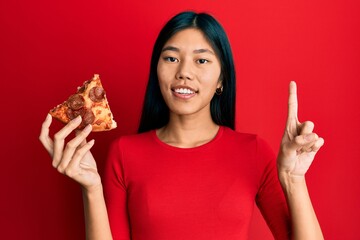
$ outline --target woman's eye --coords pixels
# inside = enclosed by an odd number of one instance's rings
[[[176,58],[172,57],[165,57],[165,59],[164,57],[165,61],[172,62],[177,62],[178,60]]]
[[[210,62],[208,60],[204,59],[200,59],[196,61],[201,64],[206,64],[204,63]]]

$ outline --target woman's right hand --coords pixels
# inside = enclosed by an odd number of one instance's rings
[[[58,132],[54,136],[54,140],[51,139],[49,135],[49,128],[53,119],[49,113],[44,122],[43,122],[39,139],[52,158],[52,165],[61,173],[73,179],[82,185],[83,188],[88,191],[101,187],[101,181],[100,176],[97,170],[96,162],[91,153],[90,150],[94,144],[94,140],[87,142],[86,138],[90,133],[92,129],[90,124],[81,131],[76,131],[76,136],[65,145],[65,138],[78,127],[81,122],[81,117],[79,116],[71,121]]]

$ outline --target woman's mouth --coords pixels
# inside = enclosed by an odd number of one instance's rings
[[[173,94],[177,97],[184,99],[187,99],[193,97],[198,92],[190,88],[182,87],[178,87],[180,88],[176,88],[172,89]]]
[[[174,89],[175,92],[181,94],[194,94],[195,92],[189,89],[185,88],[181,88],[177,89]]]

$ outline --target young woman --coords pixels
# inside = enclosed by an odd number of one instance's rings
[[[324,141],[313,132],[314,125],[310,122],[299,123],[297,116],[296,83],[290,82],[288,117],[277,160],[267,144],[255,135],[234,132],[235,92],[235,73],[230,45],[223,29],[213,17],[203,13],[183,12],[172,18],[164,27],[158,37],[153,50],[149,80],[138,134],[119,138],[111,147],[103,182],[98,174],[95,161],[90,151],[95,141],[85,141],[91,130],[91,125],[87,127],[65,145],[63,140],[82,122],[80,117],[73,120],[56,134],[53,141],[48,135],[52,117],[48,115],[42,126],[40,140],[52,157],[54,168],[80,183],[83,189],[87,237],[91,239],[157,239],[246,239],[255,201],[276,239],[323,239],[322,233],[308,195],[305,179],[305,174]]]

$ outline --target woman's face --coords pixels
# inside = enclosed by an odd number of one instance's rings
[[[214,95],[216,88],[222,87],[220,79],[221,67],[220,62],[213,49],[206,39],[201,31],[196,29],[190,28],[178,32],[167,41],[164,46],[158,62],[157,71],[159,83],[162,95],[171,112],[180,115],[186,115],[206,111],[210,112],[210,101]]]

